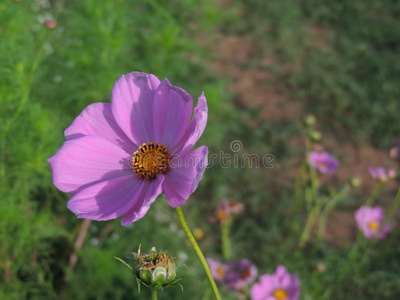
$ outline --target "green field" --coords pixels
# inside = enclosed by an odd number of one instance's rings
[[[358,236],[352,213],[368,198],[373,182],[368,176],[367,166],[380,164],[398,170],[400,164],[387,158],[393,137],[400,137],[399,117],[400,113],[400,2],[392,0],[375,1],[369,0],[338,1],[292,0],[271,1],[153,0],[5,0],[0,5],[0,299],[150,299],[150,293],[144,288],[139,295],[133,274],[112,257],[126,257],[141,245],[146,250],[153,246],[168,250],[176,259],[176,263],[188,266],[181,269],[184,289],[170,288],[159,294],[159,299],[213,299],[200,264],[184,235],[175,212],[161,196],[144,218],[128,227],[122,227],[119,220],[91,223],[82,246],[74,246],[83,224],[66,207],[69,196],[54,188],[47,159],[55,153],[64,141],[63,131],[85,107],[94,102],[110,102],[112,84],[121,75],[135,70],[153,74],[187,90],[196,99],[204,90],[209,106],[208,125],[198,145],[208,145],[211,155],[222,151],[232,154],[231,141],[241,141],[243,148],[237,155],[270,153],[275,157],[272,169],[224,167],[217,164],[207,169],[198,189],[183,207],[190,226],[202,230],[205,235],[198,241],[206,256],[222,259],[220,227],[208,221],[217,203],[223,198],[244,203],[247,209],[233,224],[231,231],[232,259],[248,258],[256,264],[260,274],[273,272],[278,264],[283,264],[301,280],[301,300],[400,299],[400,247],[399,212],[393,209],[392,230],[386,239],[372,242]],[[341,161],[339,174],[322,176],[316,198],[327,204],[353,176],[361,176],[365,185],[349,192],[331,214],[336,218],[328,218],[329,233],[318,239],[313,229],[307,242],[299,243],[300,236],[311,211],[304,203],[310,189],[308,176],[295,189],[296,173],[304,156],[305,130],[301,120],[308,114],[315,114],[326,148]],[[399,184],[398,178],[386,185],[374,203],[391,209]],[[221,286],[222,299],[236,299],[236,295]],[[58,23],[54,29],[47,29],[43,22],[54,19]],[[69,261],[74,252],[79,259],[72,268]],[[322,271],[316,268],[321,262],[326,268]]]

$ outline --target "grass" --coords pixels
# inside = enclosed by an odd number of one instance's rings
[[[0,216],[0,299],[150,299],[146,290],[139,296],[132,274],[112,257],[125,257],[141,244],[144,250],[154,246],[165,249],[177,257],[177,263],[188,265],[187,276],[204,278],[200,266],[180,230],[174,210],[160,197],[144,219],[126,228],[119,226],[120,221],[91,223],[85,244],[78,252],[79,260],[74,271],[68,270],[68,261],[81,224],[66,207],[68,196],[58,191],[52,184],[47,160],[63,143],[63,131],[89,103],[109,100],[112,84],[121,74],[136,70],[157,74],[158,78],[168,77],[173,83],[186,89],[195,97],[204,90],[209,104],[209,124],[201,142],[208,145],[212,154],[222,150],[230,153],[231,140],[241,140],[245,146],[243,153],[278,153],[277,162],[284,162],[292,152],[286,141],[302,132],[296,123],[276,124],[258,121],[256,129],[253,121],[258,118],[257,111],[236,107],[225,83],[227,79],[219,77],[209,68],[213,50],[204,47],[200,39],[216,31],[254,37],[255,54],[247,64],[256,67],[258,62],[272,53],[276,54],[277,62],[271,70],[274,79],[285,86],[292,99],[304,103],[307,112],[313,112],[323,121],[322,128],[344,140],[369,140],[381,148],[388,148],[392,137],[400,134],[398,119],[400,89],[398,85],[398,15],[400,7],[396,1],[288,1],[239,1],[228,8],[219,6],[210,0],[162,1],[155,0],[121,1],[110,0],[100,1],[23,1],[16,3],[11,1],[0,3]],[[215,225],[208,222],[214,206],[222,197],[246,203],[246,213],[233,224],[231,237],[234,258],[246,257],[257,263],[260,273],[272,272],[278,264],[284,264],[301,278],[302,299],[396,299],[400,297],[399,230],[395,230],[384,243],[362,244],[354,258],[349,255],[351,244],[308,244],[303,248],[298,248],[299,229],[293,226],[293,190],[291,182],[275,184],[274,177],[280,170],[239,169],[216,166],[208,170],[197,191],[183,209],[192,229],[201,228],[207,235],[198,242],[207,256],[221,256],[220,235]],[[178,289],[167,289],[159,299],[211,299],[206,280],[185,279],[183,297]],[[309,46],[313,37],[309,26],[316,26],[324,32],[323,44],[317,47]],[[59,25],[53,30],[45,29],[42,20],[55,17]],[[346,198],[347,203],[361,203],[363,197],[355,193]],[[321,261],[326,265],[326,271],[318,272],[315,265]],[[231,293],[223,290],[223,299],[236,299]],[[282,66],[289,64],[297,66],[288,73]]]

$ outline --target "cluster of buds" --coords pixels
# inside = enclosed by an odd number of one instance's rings
[[[229,201],[224,199],[218,203],[217,207],[216,207],[214,216],[210,218],[211,223],[212,222],[217,222],[223,225],[227,222],[227,220],[234,216],[236,216],[241,215],[244,211],[245,208],[243,203],[238,202],[234,201]]]
[[[317,130],[314,129],[315,124],[316,126],[317,121],[315,116],[313,115],[307,115],[303,120],[303,124],[306,129],[307,129],[307,137],[311,142],[316,143],[320,142],[322,138],[322,133]]]
[[[133,267],[123,260],[119,258],[116,258],[130,268],[130,269],[135,275],[138,283],[138,287],[140,291],[140,284],[152,289],[157,289],[180,285],[176,283],[181,279],[176,277],[176,268],[175,263],[172,257],[168,255],[167,251],[157,251],[155,247],[152,248],[149,253],[142,253],[139,246],[138,253],[132,252],[134,260],[134,265]]]
[[[133,253],[136,263],[136,275],[139,280],[147,286],[159,286],[163,287],[169,284],[173,283],[176,277],[176,269],[174,260],[168,255],[167,251],[161,251],[157,252],[154,246],[147,255],[141,252],[140,247],[137,253]]]

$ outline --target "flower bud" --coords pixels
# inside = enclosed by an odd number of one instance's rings
[[[176,276],[176,270],[175,263],[166,251],[158,251],[153,247],[149,254],[145,254],[141,253],[139,249],[138,253],[134,253],[134,257],[136,258],[137,268],[136,276],[144,283],[148,286],[152,287],[156,286],[160,286],[164,287],[171,283],[175,280]]]
[[[167,279],[167,270],[163,267],[156,267],[153,271],[152,278],[152,282],[156,284],[161,286],[166,283]]]
[[[176,277],[176,269],[175,262],[170,258],[168,262],[167,268],[168,272],[168,278],[169,282],[173,281]]]
[[[143,282],[147,284],[151,284],[152,282],[152,273],[151,269],[147,268],[142,268],[144,269],[139,270],[139,277]]]
[[[362,180],[358,177],[353,177],[350,181],[350,186],[353,188],[359,188],[362,184]]]
[[[303,122],[305,126],[310,127],[314,126],[316,123],[316,119],[314,115],[308,115],[304,118]]]
[[[322,134],[318,131],[314,130],[312,131],[308,134],[308,138],[313,142],[317,142],[321,141],[322,137]]]

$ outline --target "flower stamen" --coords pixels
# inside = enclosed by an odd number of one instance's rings
[[[370,230],[375,231],[379,228],[379,224],[377,222],[373,221],[371,221],[371,223],[370,221],[368,225],[369,229],[372,229]]]
[[[148,180],[154,179],[157,175],[161,175],[167,172],[170,161],[170,157],[167,149],[164,145],[156,143],[149,142],[142,144],[137,151],[135,151],[131,159],[132,166],[132,170],[137,174],[139,178],[143,179]]]
[[[280,300],[286,300],[288,297],[287,292],[283,289],[276,289],[273,294],[273,297],[274,295],[275,299]]]

